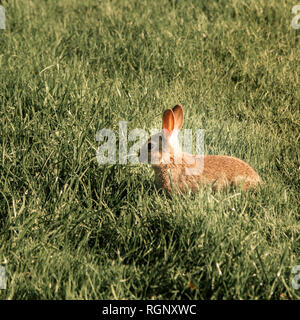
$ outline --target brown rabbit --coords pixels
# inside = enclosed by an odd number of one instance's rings
[[[139,160],[143,163],[149,163],[150,159],[155,173],[156,184],[170,193],[172,192],[181,193],[190,190],[194,192],[205,185],[211,185],[214,190],[230,186],[235,186],[240,185],[244,190],[262,183],[261,179],[254,169],[243,161],[237,158],[229,156],[213,155],[200,156],[182,152],[178,138],[179,131],[182,127],[184,119],[183,109],[181,105],[177,105],[172,109],[167,109],[163,114],[162,123],[163,121],[163,128],[162,132],[152,136],[148,140],[142,147]]]

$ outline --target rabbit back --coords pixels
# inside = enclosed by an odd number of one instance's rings
[[[243,190],[254,187],[262,183],[261,179],[252,167],[244,161],[234,157],[218,155],[209,155],[203,156],[203,167],[201,171],[194,170],[192,174],[188,174],[187,169],[197,169],[197,165],[196,156],[188,154],[184,154],[184,159],[188,160],[178,164],[171,162],[167,164],[161,164],[157,166],[153,166],[155,173],[155,180],[158,187],[164,189],[169,192],[185,192],[189,190],[196,191],[205,185],[211,185],[214,190],[222,189],[231,186],[241,186]]]

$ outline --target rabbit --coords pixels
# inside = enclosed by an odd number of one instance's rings
[[[184,193],[190,191],[195,192],[206,185],[211,185],[213,191],[223,189],[232,186],[240,186],[244,190],[255,187],[263,183],[261,178],[252,167],[245,162],[237,158],[231,156],[217,155],[193,155],[182,151],[179,143],[178,134],[183,125],[184,117],[183,107],[178,104],[172,109],[168,109],[164,111],[162,119],[163,131],[150,137],[146,143],[140,148],[139,162],[148,164],[150,160],[155,173],[155,181],[157,186],[167,191],[167,193]]]

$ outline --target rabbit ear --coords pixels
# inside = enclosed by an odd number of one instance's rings
[[[182,127],[184,119],[183,107],[182,106],[178,104],[172,109],[174,114],[175,120],[175,128],[178,130],[180,130]]]
[[[170,109],[168,109],[164,111],[162,122],[163,122],[163,130],[165,137],[169,137],[172,133],[174,129],[175,123],[175,118],[172,110]]]

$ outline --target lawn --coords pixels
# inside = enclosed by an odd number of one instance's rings
[[[6,289],[0,291],[0,299],[300,299],[300,290],[294,289],[292,268],[300,263],[300,111],[299,77],[300,73],[300,31],[292,28],[294,0],[205,1],[81,0],[14,0],[0,2],[6,10],[6,29],[0,30],[0,263],[6,270]],[[127,121],[128,130],[161,128],[161,112],[179,103],[185,107],[185,129],[205,129],[205,153],[236,156],[248,162],[260,175],[264,183],[261,190],[242,192],[236,189],[213,193],[207,187],[194,194],[168,197],[154,186],[154,174],[150,165],[114,164],[99,165],[95,157],[100,143],[96,139],[97,132],[105,127],[114,131],[119,142],[119,121]]]

